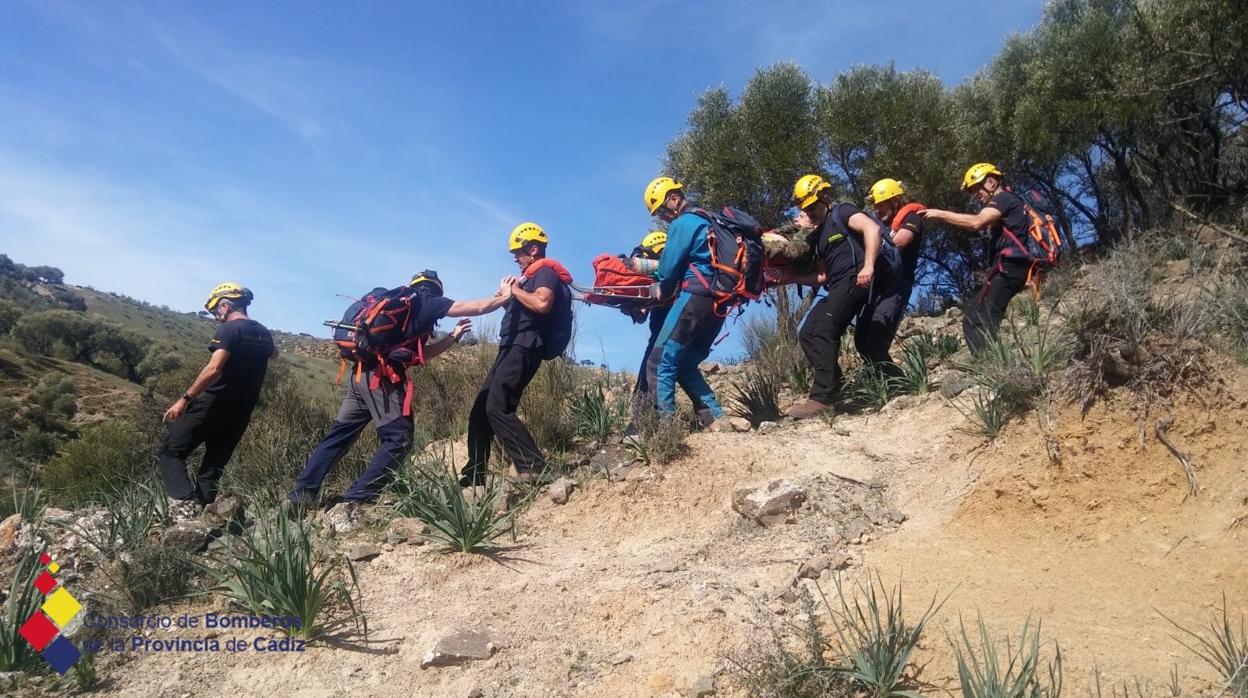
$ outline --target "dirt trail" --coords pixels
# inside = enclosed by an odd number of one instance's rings
[[[318,646],[301,655],[147,655],[114,672],[113,689],[124,696],[187,695],[211,686],[220,695],[287,695],[466,696],[476,688],[488,696],[690,696],[693,682],[723,666],[722,655],[766,628],[758,622],[783,604],[775,599],[806,558],[825,549],[851,551],[850,577],[875,569],[888,584],[904,576],[908,607],[917,612],[933,594],[950,595],[923,647],[927,680],[947,686],[953,670],[943,631],[980,609],[994,631],[1016,633],[1028,615],[1043,619],[1045,637],[1060,640],[1071,694],[1082,695],[1098,665],[1108,682],[1138,676],[1162,683],[1176,662],[1183,677],[1208,678],[1208,672],[1167,636],[1173,631],[1154,608],[1190,625],[1202,623],[1223,592],[1242,607],[1248,600],[1248,524],[1227,528],[1247,507],[1245,410],[1241,403],[1219,413],[1180,409],[1172,435],[1196,458],[1203,489],[1197,499],[1185,498],[1186,484],[1174,458],[1150,438],[1141,449],[1132,419],[1100,409],[1081,422],[1076,412],[1060,415],[1063,464],[1049,466],[1040,439],[1017,425],[991,447],[956,429],[966,421],[956,409],[935,395],[908,409],[788,426],[767,434],[699,434],[689,439],[694,456],[663,468],[659,481],[612,483],[593,479],[563,507],[542,499],[523,518],[520,542],[497,559],[439,554],[427,546],[400,546],[359,567],[372,634],[367,652]],[[840,544],[834,510],[819,505],[831,473],[885,485],[884,498],[910,518],[897,529],[860,545]],[[811,506],[793,524],[761,528],[730,510],[732,490],[782,476],[812,488]],[[505,643],[494,658],[459,668],[419,669],[420,658],[445,631],[485,622]]]

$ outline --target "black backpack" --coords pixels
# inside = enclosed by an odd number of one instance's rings
[[[763,227],[749,213],[726,205],[720,212],[712,212],[699,208],[693,208],[689,212],[708,220],[707,240],[710,253],[713,278],[709,280],[699,278],[712,296],[714,312],[722,317],[727,315],[732,309],[759,298],[765,289],[766,253],[762,243]]]
[[[418,288],[404,286],[393,289],[375,288],[359,300],[351,304],[344,313],[341,322],[326,322],[334,328],[334,341],[344,362],[352,361],[367,367],[385,364],[390,353],[403,347],[412,350],[415,359],[408,365],[423,364],[423,343],[434,327],[418,325],[423,298]]]

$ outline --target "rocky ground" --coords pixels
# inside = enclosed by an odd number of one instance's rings
[[[747,433],[701,433],[690,438],[691,456],[663,468],[625,467],[618,452],[608,452],[524,513],[517,541],[492,556],[445,554],[408,531],[365,527],[336,541],[356,562],[370,633],[340,635],[296,653],[141,654],[102,665],[108,694],[179,697],[211,690],[228,695],[527,696],[734,696],[731,658],[800,611],[801,589],[834,589],[828,579],[838,574],[850,584],[874,572],[888,585],[901,581],[912,613],[936,597],[945,599],[918,657],[934,693],[952,685],[954,670],[945,633],[979,612],[998,635],[1017,632],[1027,618],[1042,619],[1046,639],[1061,642],[1068,690],[1077,695],[1092,686],[1095,669],[1106,683],[1138,679],[1159,688],[1175,665],[1185,683],[1198,686],[1211,678],[1208,670],[1173,640],[1174,630],[1160,613],[1194,626],[1204,622],[1225,593],[1235,609],[1248,602],[1246,454],[1248,406],[1238,396],[1174,406],[1172,435],[1198,466],[1201,489],[1193,498],[1177,461],[1123,404],[1101,405],[1083,419],[1073,408],[1058,415],[1062,462],[1052,464],[1033,424],[1017,423],[992,445],[961,430],[966,418],[939,394],[897,400],[880,414],[772,426]],[[172,615],[224,609],[209,598],[161,610]],[[1244,395],[1241,375],[1223,396]]]

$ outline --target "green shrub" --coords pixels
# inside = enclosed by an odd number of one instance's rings
[[[1007,654],[1004,663],[981,617],[977,617],[978,638],[973,641],[960,617],[959,620],[960,637],[950,639],[956,657],[960,688],[965,698],[1056,698],[1061,694],[1062,672],[1060,647],[1054,646],[1055,655],[1046,672],[1042,672],[1040,645],[1040,623],[1031,628],[1029,620],[1024,623],[1017,647],[1007,644]]]
[[[122,571],[116,587],[124,596],[130,613],[138,614],[161,603],[177,599],[187,594],[198,568],[180,551],[149,541],[143,541],[130,550],[126,560],[122,564]]]
[[[803,590],[803,614],[798,620],[785,626],[768,620],[769,635],[751,634],[748,647],[728,658],[734,678],[747,695],[762,698],[810,698],[849,697],[855,695],[851,682],[827,656],[830,644],[821,626],[819,609],[811,595]]]
[[[813,380],[813,371],[800,346],[795,332],[780,332],[776,318],[756,314],[746,321],[742,342],[750,363],[761,371],[768,374],[785,383],[796,393],[804,393],[808,391]]]
[[[539,446],[548,456],[564,452],[572,447],[576,434],[576,427],[568,408],[568,397],[575,394],[580,382],[576,368],[571,362],[564,360],[544,361],[533,381],[524,392],[519,409],[520,417]]]
[[[935,598],[916,620],[907,620],[904,613],[902,588],[900,582],[889,591],[878,577],[857,586],[851,596],[837,577],[836,582],[838,604],[834,606],[823,598],[831,613],[840,655],[848,659],[848,665],[840,670],[871,698],[887,698],[891,696],[918,696],[912,689],[914,682],[912,676],[907,677],[907,671],[913,669],[911,659],[926,627],[941,605]]]
[[[167,521],[166,496],[162,483],[157,477],[147,481],[120,482],[92,496],[103,504],[102,518],[97,522],[84,521],[77,524],[65,523],[55,525],[75,534],[97,550],[108,560],[117,560],[122,553],[133,550],[147,542],[149,531]]]
[[[930,391],[930,382],[927,351],[922,344],[908,343],[903,348],[903,358],[900,366],[901,374],[893,378],[893,386],[899,392],[907,394],[922,394]]]
[[[65,375],[56,373],[49,373],[42,377],[23,402],[23,416],[27,422],[47,430],[62,432],[72,431],[70,421],[78,412],[76,400],[78,390],[72,379]]]
[[[506,494],[504,482],[498,477],[488,477],[485,486],[473,489],[477,492],[468,496],[459,483],[458,475],[448,470],[446,464],[438,459],[425,462],[415,461],[402,471],[391,488],[399,497],[393,508],[399,515],[418,518],[430,528],[429,537],[451,550],[468,553],[494,550],[496,539],[507,533],[514,532],[515,514],[505,503]]]
[[[1005,402],[996,393],[981,390],[973,396],[970,411],[957,407],[974,427],[973,432],[990,440],[995,439],[1001,432],[1009,418]]]
[[[605,444],[609,439],[614,428],[621,418],[618,405],[609,405],[606,399],[601,384],[583,391],[574,396],[570,409],[577,436],[590,439],[595,446]]]
[[[79,505],[98,500],[101,495],[119,483],[132,481],[140,473],[146,475],[153,470],[153,445],[143,441],[137,429],[128,422],[108,421],[84,427],[78,439],[69,442],[59,455],[44,465],[42,472],[42,480],[58,502],[62,501],[75,505]]]
[[[457,437],[465,433],[471,408],[483,382],[495,359],[497,346],[479,343],[471,346],[457,346],[428,364],[411,372],[413,384],[413,415],[418,433],[426,441]]]
[[[21,318],[22,314],[22,310],[15,304],[0,298],[0,335],[8,334]]]
[[[848,382],[850,386],[850,392],[858,406],[879,410],[883,408],[893,394],[893,382],[879,365],[863,363],[859,366]]]
[[[37,552],[28,548],[15,565],[0,615],[0,671],[16,671],[38,666],[42,661],[18,631],[28,618],[36,612],[45,599],[34,585],[34,579],[42,569]]]
[[[220,567],[199,565],[217,584],[212,590],[254,614],[297,619],[299,626],[282,630],[293,636],[311,640],[351,623],[367,632],[367,626],[359,606],[359,591],[353,567],[341,555],[313,544],[311,524],[279,514],[260,518],[246,535],[228,538],[223,563]]]
[[[1218,695],[1228,694],[1234,698],[1248,698],[1248,623],[1242,613],[1237,626],[1231,619],[1224,593],[1220,611],[1210,621],[1207,626],[1194,630],[1188,629],[1163,614],[1164,618],[1184,634],[1188,640],[1178,639],[1179,643],[1198,657],[1217,672],[1224,689]]]
[[[751,364],[742,374],[740,378],[733,381],[729,399],[729,406],[735,415],[748,419],[754,427],[765,421],[777,421],[781,415],[779,404],[780,383],[775,373],[765,367]]]
[[[655,466],[666,464],[684,455],[688,450],[686,442],[687,426],[693,419],[692,415],[681,407],[674,418],[664,419],[652,408],[642,411],[637,420],[638,438],[629,440],[625,444],[634,459],[646,465]]]

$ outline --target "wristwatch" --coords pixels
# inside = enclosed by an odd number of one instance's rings
[[[182,399],[189,403],[189,402],[193,401],[194,398],[189,393],[185,393],[182,395]]]

